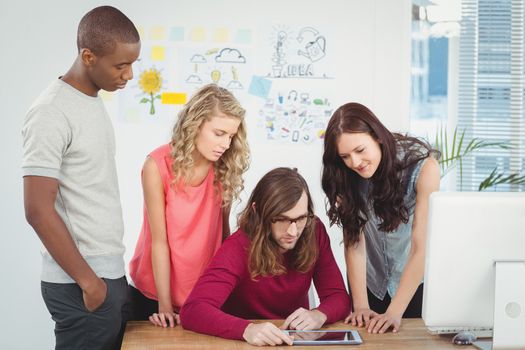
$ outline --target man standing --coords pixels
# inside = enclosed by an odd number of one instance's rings
[[[26,219],[36,232],[44,245],[41,289],[44,301],[55,322],[56,349],[113,349],[119,346],[123,322],[122,310],[127,294],[124,259],[123,224],[115,162],[115,143],[112,125],[98,92],[100,90],[113,91],[123,88],[133,76],[132,63],[138,58],[140,50],[140,38],[135,26],[121,11],[109,6],[102,6],[89,11],[80,22],[77,36],[78,56],[66,74],[53,82],[38,98],[27,113],[23,127],[23,156],[24,196]]]

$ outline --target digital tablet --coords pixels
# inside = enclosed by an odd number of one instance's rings
[[[286,330],[285,332],[294,338],[293,344],[296,345],[357,345],[363,342],[358,332],[354,330],[312,330],[308,331],[292,330]]]

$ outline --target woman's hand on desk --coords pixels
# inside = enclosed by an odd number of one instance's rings
[[[280,328],[283,329],[309,330],[321,328],[326,321],[327,317],[325,314],[320,311],[315,309],[311,310],[308,310],[304,308],[299,308],[289,315]]]
[[[369,324],[367,328],[368,333],[383,333],[387,331],[391,326],[394,333],[398,331],[401,324],[402,314],[397,314],[388,310],[383,314],[378,314],[371,319]]]
[[[152,314],[149,318],[150,322],[157,326],[166,327],[173,327],[180,324],[180,318],[178,314],[174,312],[172,306],[164,307],[159,304],[159,312]]]
[[[368,308],[356,308],[344,321],[344,323],[348,324],[349,322],[352,326],[363,327],[368,327],[370,320],[378,315],[376,312]]]
[[[258,346],[271,345],[279,345],[285,343],[289,345],[293,345],[293,338],[284,332],[272,323],[268,322],[254,324],[256,323],[250,323],[246,328],[243,334],[243,337],[249,344]]]

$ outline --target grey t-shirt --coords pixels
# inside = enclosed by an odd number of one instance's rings
[[[114,130],[101,98],[86,95],[57,78],[36,100],[27,113],[22,130],[23,142],[23,159],[22,164],[23,176],[44,176],[58,179],[59,184],[55,207],[69,231],[81,254],[99,277],[110,278],[119,278],[125,275],[122,214],[116,170]],[[62,283],[75,282],[54,260],[44,248],[43,259],[42,280],[47,282]]]
[[[387,292],[392,297],[396,294],[404,268],[408,259],[411,246],[412,228],[416,199],[416,190],[417,180],[423,164],[426,158],[417,162],[413,165],[402,172],[402,184],[405,188],[404,203],[407,207],[409,212],[409,219],[407,223],[401,223],[395,231],[391,232],[387,232],[381,231],[378,227],[382,220],[375,215],[372,201],[368,201],[367,208],[368,220],[364,228],[364,235],[366,243],[367,257],[367,287],[378,299],[383,300]],[[366,185],[369,182],[363,182],[362,190],[366,199],[370,190]],[[406,154],[402,151],[398,151],[398,158],[402,158]],[[415,145],[421,150],[420,146]]]

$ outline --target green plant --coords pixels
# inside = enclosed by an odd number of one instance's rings
[[[508,176],[504,176],[504,173],[498,173],[497,166],[486,179],[485,179],[479,184],[478,191],[482,191],[487,188],[500,184],[516,184],[518,185],[525,184],[525,175],[519,177],[519,174],[515,173]]]
[[[439,161],[442,179],[451,169],[457,167],[459,172],[459,183],[460,190],[462,190],[463,168],[463,161],[465,157],[470,155],[475,151],[486,148],[492,148],[511,149],[510,145],[504,142],[492,142],[476,137],[472,138],[467,144],[465,141],[466,128],[459,132],[457,126],[453,132],[452,137],[449,137],[449,132],[444,126],[440,126],[436,133],[434,140],[434,148],[441,152],[441,157]],[[497,167],[480,183],[478,190],[481,191],[499,184],[521,184],[525,183],[525,176],[520,176],[516,173],[505,176],[504,173],[499,173]]]

